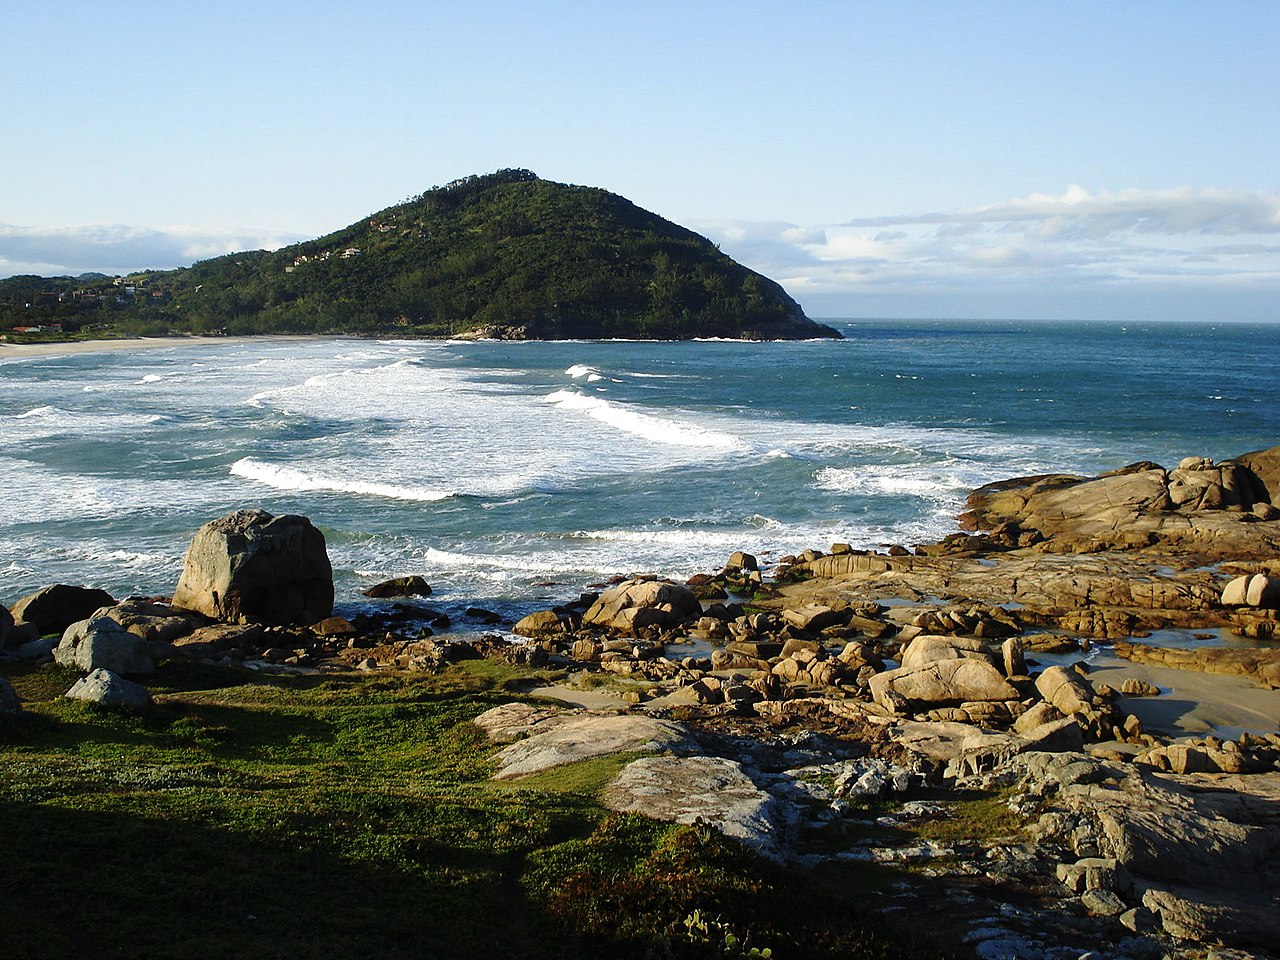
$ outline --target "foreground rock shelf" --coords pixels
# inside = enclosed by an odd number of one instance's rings
[[[1195,956],[1198,943],[1271,950],[1280,909],[1280,648],[1272,646],[1280,603],[1280,447],[1219,464],[1191,457],[1171,471],[1145,463],[1096,478],[1040,477],[994,484],[973,493],[963,521],[970,530],[931,544],[869,552],[838,544],[783,559],[766,571],[750,554],[734,553],[720,570],[677,583],[650,576],[625,577],[512,624],[474,607],[458,623],[423,602],[431,587],[412,575],[369,588],[377,611],[336,617],[322,536],[307,520],[243,510],[205,526],[193,542],[175,598],[115,598],[59,584],[0,609],[0,648],[6,658],[52,659],[90,674],[70,695],[147,710],[146,675],[167,658],[192,657],[266,671],[430,671],[464,658],[494,658],[556,678],[538,692],[561,703],[516,698],[476,720],[495,744],[498,779],[510,781],[608,757],[628,758],[602,796],[608,807],[677,822],[705,822],[780,862],[808,868],[826,859],[902,863],[943,881],[957,911],[1013,895],[1028,907],[975,918],[973,946],[980,956],[1064,957],[1106,943],[1111,956]],[[1097,682],[1089,663],[1100,648],[1112,659],[1252,684],[1253,715],[1270,719],[1229,737],[1143,724],[1144,705],[1169,697],[1161,686],[1139,676]],[[1003,835],[900,843],[875,835],[901,823],[944,822],[972,790],[990,797],[1017,822]],[[1163,629],[1196,641],[1182,647],[1139,640]],[[0,684],[0,712],[21,712],[12,691]]]

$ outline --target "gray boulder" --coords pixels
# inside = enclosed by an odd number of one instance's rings
[[[277,517],[260,510],[240,510],[204,525],[194,537],[186,555],[183,572],[174,593],[173,605],[225,622],[255,622],[275,625],[316,623],[332,615],[334,592],[332,572],[323,534],[304,517],[291,515]]]
[[[636,578],[624,582],[604,592],[582,617],[583,628],[595,627],[632,635],[647,627],[672,627],[703,614],[701,604],[688,588],[668,581],[645,578]]]
[[[151,658],[149,645],[141,637],[129,632],[110,616],[99,614],[68,627],[54,653],[54,658],[58,663],[88,671],[104,669],[121,674],[149,674],[155,672],[155,666]]]
[[[64,695],[68,698],[82,700],[108,706],[124,707],[137,710],[144,710],[150,708],[153,702],[150,694],[145,687],[125,679],[112,671],[100,668],[94,670],[85,677],[77,681]]]
[[[13,687],[6,678],[0,677],[0,716],[14,716],[22,713],[21,701]]]
[[[15,620],[36,625],[41,634],[62,633],[72,624],[90,617],[98,609],[114,605],[116,601],[108,592],[99,589],[61,584],[54,584],[23,597],[13,605],[11,612]]]

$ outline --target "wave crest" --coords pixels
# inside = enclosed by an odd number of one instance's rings
[[[421,502],[434,502],[454,497],[454,492],[426,488],[346,479],[315,473],[306,473],[298,469],[270,464],[251,458],[241,458],[229,468],[232,475],[284,490],[355,494]]]
[[[573,391],[561,390],[544,397],[543,402],[554,405],[563,410],[582,413],[617,430],[635,435],[659,444],[726,450],[747,450],[751,447],[743,440],[731,434],[644,413],[629,409],[621,404]]]

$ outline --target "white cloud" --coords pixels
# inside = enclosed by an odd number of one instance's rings
[[[147,269],[162,269],[189,265],[198,260],[234,252],[258,249],[274,249],[305,238],[300,236],[257,230],[213,230],[185,227],[158,229],[117,225],[91,225],[45,228],[26,227],[0,224],[0,276],[28,273],[43,275],[76,275],[87,272],[100,272],[112,275]]]
[[[1070,302],[1074,289],[1123,290],[1130,300],[1143,294],[1166,294],[1193,284],[1205,295],[1247,288],[1280,294],[1280,193],[1197,189],[1090,191],[1073,185],[1060,195],[1036,194],[989,205],[943,213],[893,215],[805,227],[784,223],[703,222],[694,226],[720,242],[726,252],[762,272],[780,279],[794,291],[848,299],[891,294],[912,297],[972,296],[983,290],[1021,289],[1029,299],[1021,315],[1034,316],[1040,292]]]
[[[1021,224],[1049,235],[1076,233],[1094,236],[1130,231],[1137,233],[1172,234],[1201,233],[1221,236],[1280,233],[1280,193],[1255,192],[1186,187],[1162,190],[1089,191],[1073,183],[1062,195],[1036,194],[986,206],[949,212],[855,219],[845,225],[853,227],[876,227],[918,225],[971,225],[980,226]]]

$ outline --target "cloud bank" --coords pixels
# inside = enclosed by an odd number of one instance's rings
[[[967,315],[1074,316],[1105,314],[1109,300],[1130,310],[1149,302],[1152,314],[1178,309],[1187,318],[1216,304],[1248,301],[1249,319],[1280,319],[1272,298],[1280,295],[1280,193],[1197,189],[1090,191],[1073,184],[1062,195],[1037,194],[985,206],[945,212],[861,218],[821,226],[705,220],[693,225],[718,242],[729,254],[783,283],[803,304],[814,302],[857,316],[860,305],[888,305],[899,315],[958,315],[948,305],[969,304]]]
[[[0,277],[21,274],[52,276],[99,272],[110,275],[125,274],[146,269],[164,269],[190,265],[195,261],[234,252],[261,249],[275,249],[306,238],[302,236],[257,230],[213,230],[190,228],[155,229],[116,225],[98,225],[52,228],[25,227],[0,224]]]

